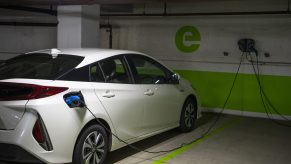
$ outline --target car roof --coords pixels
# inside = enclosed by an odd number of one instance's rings
[[[117,55],[124,54],[137,54],[146,56],[151,57],[147,55],[139,52],[126,50],[109,49],[93,48],[55,48],[53,49],[48,49],[30,52],[29,52],[25,54],[40,53],[46,53],[54,55],[62,54],[71,55],[80,56],[84,57],[84,60],[75,68],[79,68],[84,66],[95,62],[103,59]]]
[[[59,54],[63,54],[80,56],[84,57],[93,56],[91,55],[95,56],[97,55],[101,57],[105,56],[105,58],[119,54],[142,54],[142,53],[134,51],[126,50],[111,49],[93,48],[55,48],[51,49],[47,49],[35,51],[29,52],[25,54],[38,53],[44,53],[53,54],[51,53],[56,52]]]

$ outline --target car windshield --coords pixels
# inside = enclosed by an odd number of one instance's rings
[[[35,79],[41,79],[52,80],[56,79],[60,76],[76,67],[84,58],[79,56],[60,54],[56,57],[53,57],[52,55],[44,53],[36,53],[32,54],[26,54],[15,57],[5,61],[5,62],[1,63],[0,68],[0,79],[22,78]]]

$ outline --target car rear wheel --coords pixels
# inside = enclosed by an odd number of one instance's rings
[[[74,152],[73,157],[73,163],[76,164],[102,164],[104,161],[107,155],[108,151],[108,138],[106,132],[102,126],[98,125],[91,125],[91,126],[84,130],[77,142]]]
[[[183,106],[183,107],[180,118],[180,127],[179,127],[182,132],[188,132],[194,129],[196,120],[197,118],[197,105],[195,101],[191,98],[188,98],[185,102]]]

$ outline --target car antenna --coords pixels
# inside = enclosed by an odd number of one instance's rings
[[[51,49],[50,55],[51,54],[53,58],[56,58],[57,57],[60,52],[61,54],[61,51],[57,49],[53,49],[55,48]]]

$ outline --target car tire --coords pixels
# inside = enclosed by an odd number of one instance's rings
[[[94,164],[100,164],[104,163],[104,161],[107,155],[108,151],[108,138],[105,130],[102,126],[98,125],[91,125],[83,131],[78,140],[75,147],[73,155],[73,164],[87,164],[85,163]]]
[[[182,109],[180,119],[180,128],[179,126],[180,131],[185,132],[189,132],[193,130],[195,126],[195,124],[197,117],[197,104],[192,98],[188,98],[185,102]]]

